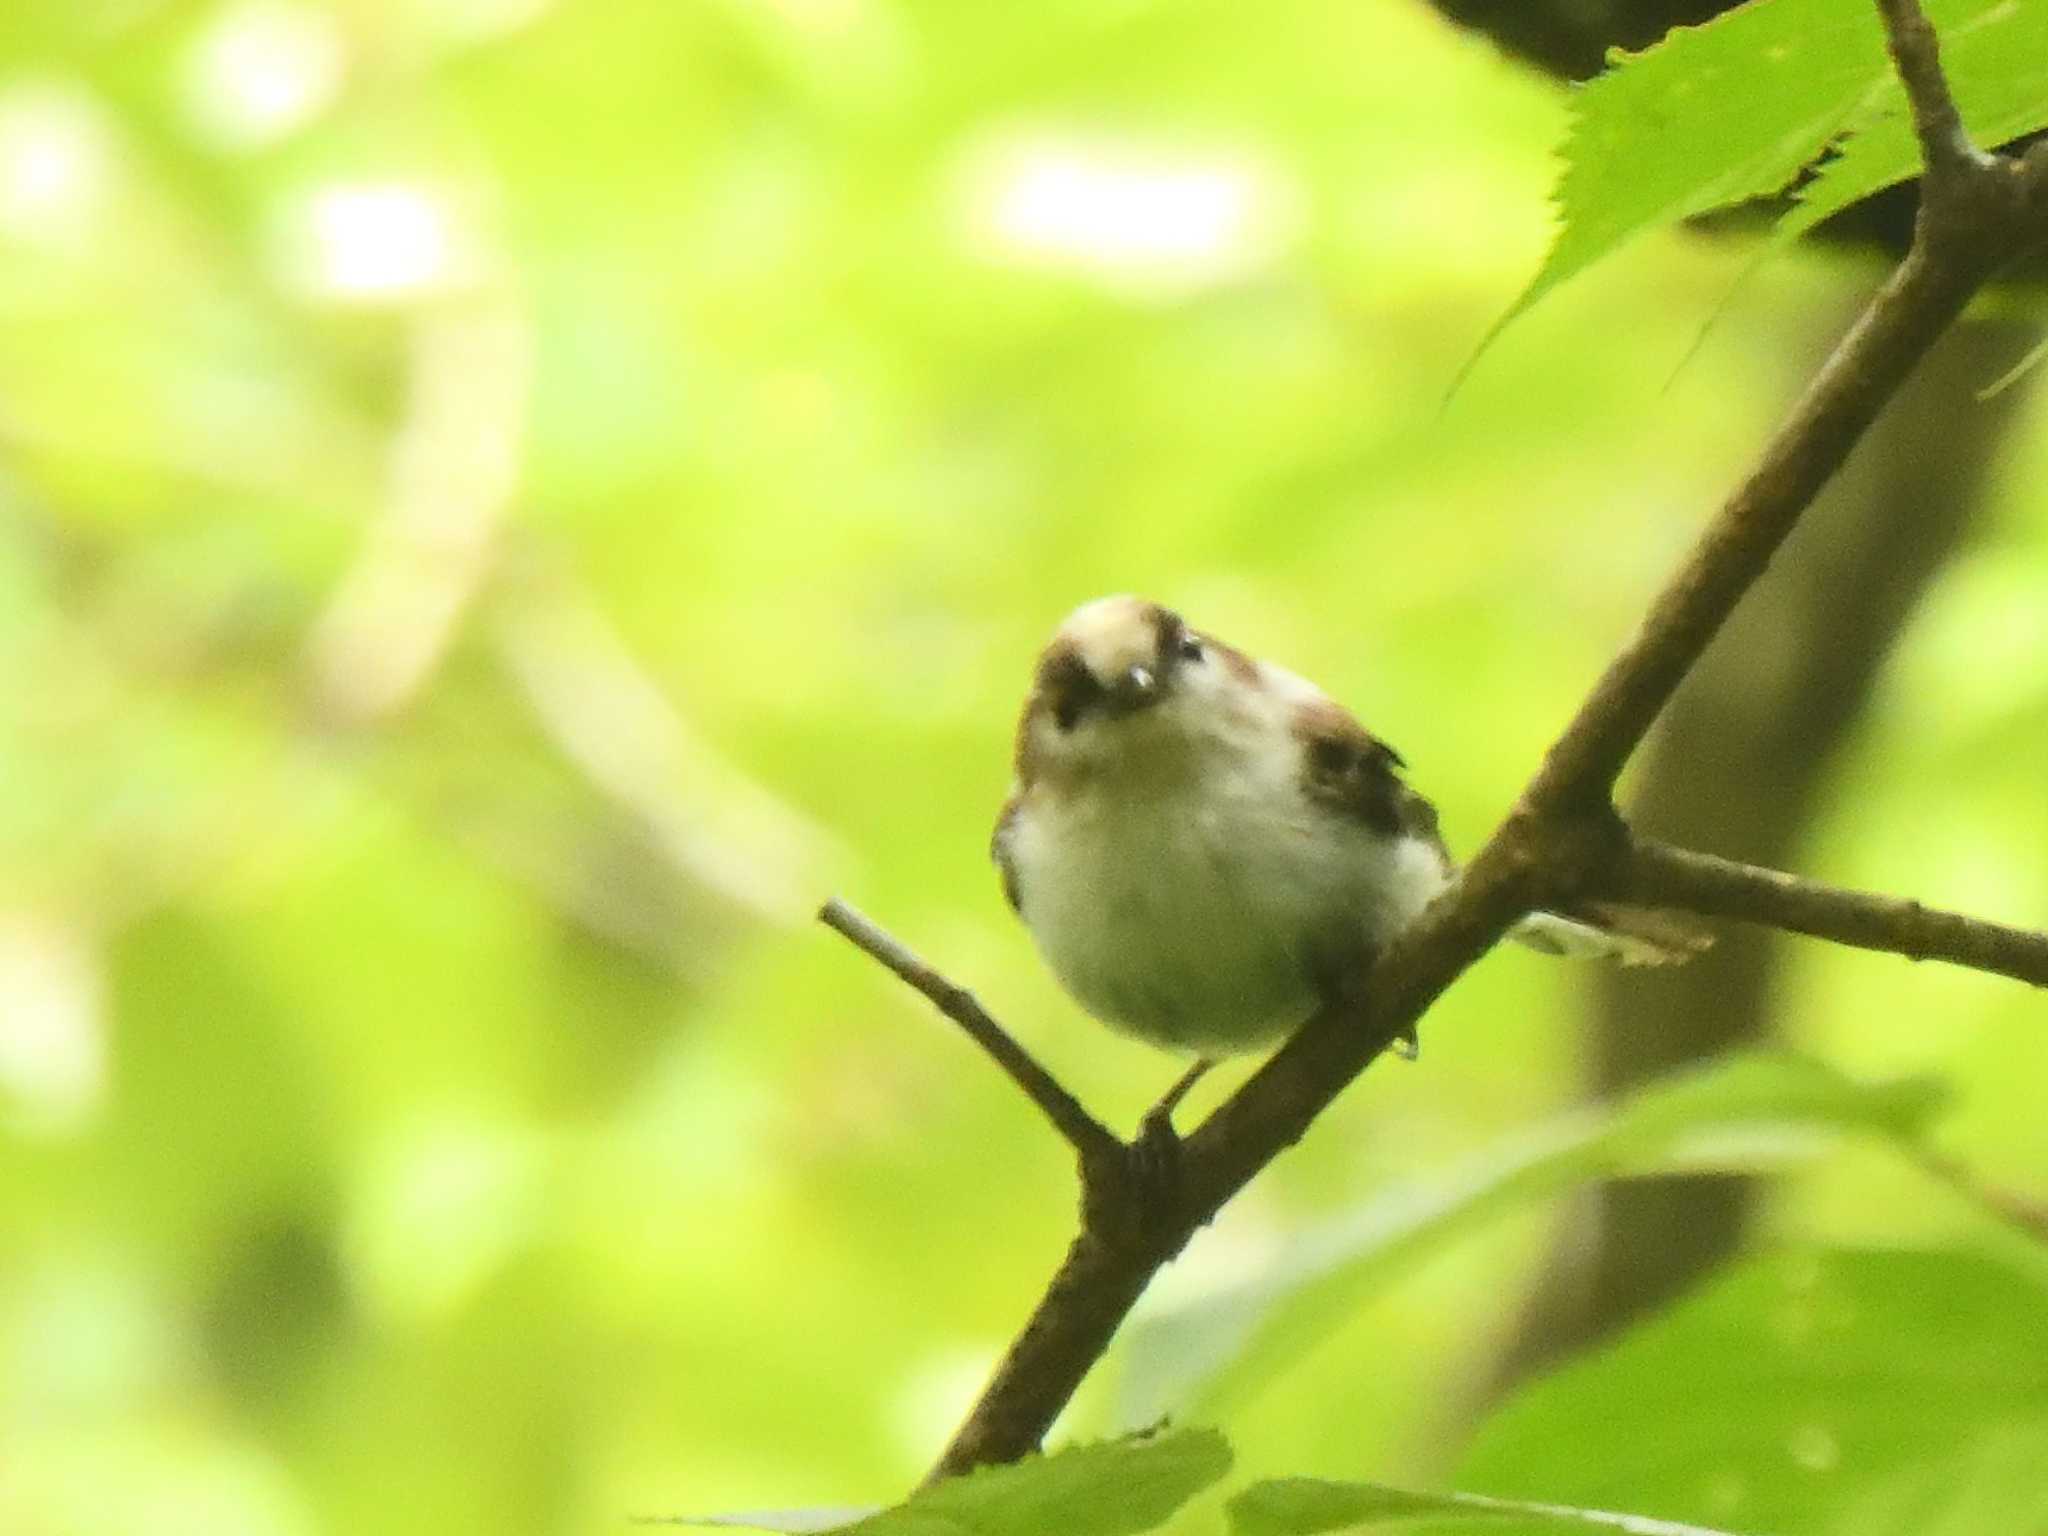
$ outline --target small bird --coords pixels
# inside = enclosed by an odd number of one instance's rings
[[[1090,601],[1067,617],[1040,656],[1015,737],[1015,781],[991,844],[1005,894],[1063,987],[1091,1014],[1122,1031],[1199,1059],[1165,1106],[1216,1056],[1256,1049],[1281,1039],[1356,985],[1371,957],[1445,889],[1454,869],[1431,804],[1402,778],[1403,758],[1310,682],[1187,626],[1174,610],[1123,594]],[[1672,913],[1600,908],[1597,923],[1535,912],[1514,933],[1541,949],[1656,964],[1687,959],[1710,941]]]

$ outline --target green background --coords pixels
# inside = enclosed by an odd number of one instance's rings
[[[1743,252],[1665,236],[1569,286],[1508,334],[1446,407],[1447,385],[1540,259],[1563,94],[1405,2],[894,4],[881,0],[24,1],[0,18],[0,1528],[25,1535],[613,1531],[640,1513],[890,1500],[919,1475],[1056,1259],[1074,1218],[1067,1160],[1017,1097],[930,1011],[806,916],[840,891],[976,991],[1101,1114],[1127,1125],[1176,1068],[1084,1019],[1041,970],[983,858],[1033,651],[1066,610],[1101,591],[1138,590],[1319,681],[1403,750],[1459,847],[1476,843],[1767,428],[1873,266],[1802,255],[1757,276],[1681,370]],[[1807,871],[2035,924],[2048,912],[2047,436],[2030,406],[1981,534],[1907,632],[1811,839]],[[1572,1100],[1579,975],[1502,951],[1430,1016],[1421,1063],[1377,1067],[1161,1281],[1168,1301],[1256,1271],[1314,1219],[1452,1162]],[[1387,1289],[1229,1427],[1242,1474],[1436,1480],[1546,1232],[1539,1211],[1476,1234]],[[2048,1181],[2040,1002],[2014,983],[1805,945],[1786,989],[1788,1037],[1853,1074],[1936,1071],[1957,1090],[1940,1143],[1983,1176],[2024,1188]],[[1876,1153],[1842,1155],[1783,1189],[1764,1241],[1975,1242],[1985,1218]],[[1075,1427],[1110,1428],[1111,1364]]]

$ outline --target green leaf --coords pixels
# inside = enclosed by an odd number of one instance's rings
[[[1195,1429],[1078,1446],[1004,1466],[985,1468],[920,1490],[904,1503],[880,1512],[815,1509],[672,1519],[656,1523],[747,1528],[789,1533],[840,1530],[851,1536],[1044,1536],[1137,1536],[1162,1524],[1185,1502],[1228,1472],[1232,1456],[1222,1436],[1213,1430]]]
[[[2044,1507],[2043,1468],[2048,1466],[2048,1420],[2026,1426],[1993,1429],[1952,1457],[1923,1462],[1875,1482],[1867,1492],[1851,1501],[1826,1528],[1831,1536],[1981,1536],[1987,1532],[2039,1529]]]
[[[1980,146],[2000,144],[2048,126],[2048,5],[2039,0],[1956,0],[1927,8],[1940,33],[1943,63],[1969,131]],[[1921,158],[1905,96],[1895,77],[1887,77],[1875,98],[1869,119],[1824,165],[1774,229],[1773,247],[1786,244],[1854,202],[1918,174]]]
[[[1601,1353],[1534,1384],[1482,1427],[1457,1481],[1492,1493],[1634,1509],[1753,1531],[1910,1532],[1959,1529],[1942,1515],[1967,1498],[1979,1532],[2037,1530],[2048,1517],[2048,1480],[2016,1471],[2021,1459],[2048,1443],[2048,1291],[2037,1280],[1974,1255],[1938,1252],[1832,1252],[1775,1256],[1749,1264]]]
[[[711,1516],[649,1520],[648,1524],[678,1524],[696,1527],[733,1528],[781,1533],[785,1536],[811,1536],[816,1533],[844,1530],[880,1513],[874,1506],[859,1507],[813,1507],[774,1511],[750,1511]]]
[[[1464,1493],[1430,1494],[1371,1484],[1292,1478],[1257,1483],[1230,1501],[1228,1509],[1233,1536],[1312,1536],[1320,1532],[1366,1530],[1396,1524],[1411,1532],[1477,1530],[1488,1536],[1567,1536],[1571,1533],[1623,1532],[1631,1536],[1729,1536],[1726,1532],[1632,1515],[1560,1505],[1496,1499]]]
[[[1679,27],[1641,54],[1614,53],[1613,66],[1577,93],[1556,192],[1559,230],[1537,274],[1475,350],[1473,362],[1509,324],[1557,286],[1642,232],[1783,190],[1832,148],[1833,152],[1778,224],[1768,249],[1775,250],[1853,202],[1919,173],[1920,157],[1902,89],[1886,54],[1881,24],[1869,0],[1754,0],[1697,27]],[[1979,144],[1997,144],[2048,125],[2048,4],[2041,0],[1931,0],[1926,9],[1941,38],[1944,66],[1966,122]]]
[[[1878,15],[1865,0],[1770,0],[1739,7],[1702,26],[1675,28],[1663,41],[1638,54],[1613,53],[1611,68],[1579,90],[1563,150],[1564,168],[1554,196],[1560,219],[1559,231],[1539,271],[1481,345],[1481,352],[1500,331],[1555,287],[1643,231],[1785,188],[1870,105],[1889,72]]]
[[[1621,1175],[1781,1168],[1829,1149],[1843,1132],[1903,1139],[1916,1134],[1942,1099],[1938,1086],[1924,1079],[1861,1085],[1804,1058],[1759,1055],[1734,1058],[1666,1078],[1621,1103],[1569,1115],[1498,1145],[1461,1167],[1386,1190],[1302,1245],[1275,1271],[1173,1310],[1146,1317],[1133,1327],[1125,1355],[1125,1421],[1145,1423],[1167,1411],[1207,1421],[1243,1402],[1336,1327],[1398,1272],[1486,1219],[1593,1179]]]

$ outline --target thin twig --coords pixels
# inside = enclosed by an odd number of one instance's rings
[[[2048,1201],[1987,1180],[1951,1156],[1923,1148],[1915,1153],[1913,1160],[1925,1173],[2012,1227],[2039,1242],[2048,1243]]]
[[[1939,334],[1956,318],[1992,268],[1988,260],[1973,268],[1933,261],[1917,246],[1825,364],[1749,476],[1736,490],[1549,753],[1527,796],[1530,807],[1546,815],[1604,804],[1624,764],[1748,588],[1759,578],[1808,505]]]
[[[819,910],[818,918],[923,996],[962,1029],[1032,1101],[1085,1162],[1119,1154],[1122,1144],[1106,1127],[1092,1117],[1070,1093],[985,1011],[971,992],[956,985],[848,903],[833,897]]]
[[[1087,1219],[1039,1301],[933,1468],[932,1480],[1015,1459],[1034,1450],[1159,1268],[1246,1183],[1303,1133],[1321,1110],[1413,1024],[1431,1002],[1527,908],[1513,875],[1474,877],[1470,869],[1457,888],[1400,937],[1370,971],[1362,1002],[1326,1008],[1294,1035],[1180,1145],[1176,1192],[1170,1205],[1151,1189],[1143,1222],[1128,1222],[1116,1203],[1083,1201]]]
[[[1775,870],[1756,867],[1647,840],[1638,840],[1615,874],[1614,895],[1624,900],[1758,923],[1866,949],[1899,954],[1915,960],[1939,960],[2048,987],[2048,935],[1925,906],[1916,900],[1838,888]]]
[[[1630,755],[1740,598],[1763,571],[1804,510],[1917,362],[1990,276],[2044,238],[2042,200],[2048,193],[2048,162],[1981,153],[1968,142],[1940,68],[1934,37],[1915,0],[1877,0],[1928,161],[1922,203],[1943,217],[1926,221],[1905,260],[1810,385],[1781,429],[1556,742],[1524,801],[1540,812],[1586,811],[1604,802]]]
[[[1898,75],[1906,89],[1916,134],[1930,179],[1959,180],[1995,163],[1995,157],[1978,149],[1969,138],[1940,63],[1937,35],[1915,0],[1877,0],[1886,30],[1888,48]]]

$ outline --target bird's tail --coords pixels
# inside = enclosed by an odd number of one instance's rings
[[[1552,954],[1615,960],[1624,965],[1663,965],[1683,963],[1712,946],[1714,935],[1690,916],[1662,909],[1589,901],[1569,916],[1543,911],[1533,912],[1511,930],[1511,936],[1529,946]]]

